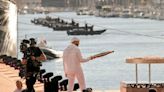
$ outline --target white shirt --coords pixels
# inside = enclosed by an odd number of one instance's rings
[[[81,64],[80,63],[89,61],[91,59],[87,58],[89,59],[83,59],[79,48],[76,46],[76,45],[72,44],[70,45],[64,50],[63,57],[64,68],[65,74],[72,74],[73,72],[73,74],[78,72],[81,71],[82,71]]]
[[[15,90],[13,91],[15,92],[22,92],[22,89],[17,89]]]

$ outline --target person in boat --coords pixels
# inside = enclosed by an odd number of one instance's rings
[[[72,23],[70,24],[75,25],[75,22],[72,18]]]
[[[90,57],[85,59],[83,58],[79,48],[78,47],[80,43],[80,40],[78,38],[74,37],[71,40],[71,44],[64,50],[63,55],[63,63],[65,75],[68,79],[68,92],[72,92],[73,90],[75,78],[77,79],[81,90],[81,92],[84,92],[82,91],[86,89],[86,87],[85,80],[83,72],[81,65],[81,63],[82,63],[86,62],[95,58],[96,57]]]
[[[88,26],[86,22],[85,25],[86,31],[88,31]]]
[[[61,20],[62,25],[64,22],[64,20]]]
[[[34,38],[30,38],[30,47],[27,48],[22,59],[22,64],[25,64],[26,66],[26,77],[25,75],[26,81],[26,85],[27,87],[26,92],[35,92],[34,85],[35,84],[38,73],[39,73],[41,64],[40,61],[42,61],[46,60],[46,56],[44,54],[40,49],[39,47],[36,47],[36,42]]]
[[[39,47],[47,47],[47,41],[44,39],[40,40],[40,42],[38,44]]]
[[[94,25],[92,25],[90,29],[90,31],[94,31],[93,30]]]
[[[76,26],[79,27],[79,23],[76,23]]]
[[[60,18],[58,16],[57,21],[58,22],[60,22]]]

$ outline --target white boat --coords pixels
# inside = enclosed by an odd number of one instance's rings
[[[163,11],[164,7],[163,9],[160,9],[156,17],[157,20],[164,20],[164,9]]]
[[[133,14],[130,9],[125,9],[121,12],[120,17],[125,18],[129,18],[133,17]]]
[[[63,52],[61,51],[57,51],[47,46],[47,44],[46,40],[41,40],[38,44],[38,46],[44,53],[46,55],[47,59],[51,59],[60,58],[63,56]]]
[[[160,20],[164,20],[164,0],[157,0],[160,2],[157,3],[158,7],[156,9],[156,14],[154,19]]]
[[[93,15],[93,11],[92,11],[86,7],[82,7],[84,8],[79,8],[76,13],[78,14],[76,15]]]
[[[47,57],[49,59],[61,58],[63,53],[62,51],[57,51],[50,48],[42,47],[39,48],[44,52],[44,53]]]
[[[164,20],[164,15],[162,16],[160,15],[155,17],[157,18],[155,19],[160,20]]]

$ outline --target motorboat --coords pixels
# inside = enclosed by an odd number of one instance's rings
[[[70,35],[99,35],[106,31],[106,29],[96,30],[91,29],[79,28],[74,28],[76,29],[68,30],[67,29],[67,34]]]
[[[46,40],[43,40],[38,43],[38,47],[41,49],[46,56],[48,60],[57,58],[61,58],[63,54],[63,52],[61,51],[57,51],[49,47],[48,47],[46,43],[47,43]]]

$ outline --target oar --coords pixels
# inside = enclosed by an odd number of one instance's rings
[[[98,58],[112,53],[115,51],[107,51],[103,52],[96,54],[92,56],[89,57],[92,59]]]

